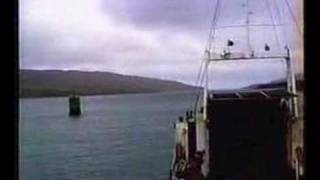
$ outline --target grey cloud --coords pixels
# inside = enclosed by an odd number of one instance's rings
[[[47,4],[47,0],[42,0],[39,6],[32,5],[33,0],[28,0],[21,3],[22,8],[20,22],[20,51],[20,67],[36,69],[64,69],[109,71],[119,73],[175,80],[194,84],[197,72],[208,35],[209,27],[216,1],[202,0],[135,0],[106,0],[102,1],[88,0],[82,0],[69,2],[61,0],[53,1]],[[221,67],[216,69],[214,81],[218,87],[231,86],[240,86],[249,82],[255,82],[261,80],[266,80],[266,75],[258,75],[259,68],[248,66],[241,66],[237,69]],[[220,18],[219,25],[243,23],[245,18],[242,6],[243,0],[230,1],[224,0],[221,5],[225,10],[220,12]],[[262,7],[254,0],[251,6],[258,8],[256,12],[257,18],[251,21],[262,21],[261,17],[267,13],[266,9]],[[224,38],[222,44],[228,37],[242,37],[240,30],[232,33],[227,32],[219,34]],[[279,77],[279,72],[271,66],[264,66],[271,69],[265,71],[273,78]],[[69,3],[67,9],[73,12],[71,17],[64,9],[64,3]],[[270,39],[268,34],[257,39],[264,41]],[[27,13],[41,11],[31,16]],[[76,2],[79,6],[73,6],[72,2]],[[89,8],[85,7],[90,4],[95,4]],[[52,10],[51,4],[57,4]],[[50,14],[42,14],[49,10]],[[235,41],[237,45],[241,42]],[[55,20],[54,15],[58,16]]]
[[[196,0],[198,1],[190,0],[152,0],[154,1],[146,0],[122,0],[118,1],[108,0],[104,0],[103,3],[104,12],[116,19],[120,19],[123,21],[127,21],[135,25],[139,26],[143,26],[149,28],[167,28],[168,26],[175,27],[179,28],[200,29],[209,24],[208,18],[211,18],[212,12],[213,2],[205,0]]]
[[[151,28],[165,28],[169,27],[193,30],[197,30],[205,28],[208,28],[217,4],[217,0],[212,1],[204,0],[151,0],[120,0],[116,1],[110,0],[105,0],[102,2],[103,10],[106,14],[113,16],[113,18],[123,21],[127,21],[138,26],[141,26]],[[233,0],[231,1],[223,0],[219,2],[219,6],[217,26],[220,26],[234,24],[245,24],[247,10],[245,6],[245,0]],[[250,15],[251,23],[261,23],[262,20],[265,23],[272,23],[272,21],[266,1],[249,1],[249,9],[254,15]],[[274,9],[275,3],[269,3],[271,10]]]

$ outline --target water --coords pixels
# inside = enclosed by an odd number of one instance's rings
[[[115,95],[105,96],[92,96],[82,97],[83,115],[79,118],[72,118],[68,116],[68,98],[46,98],[20,99],[20,160],[20,176],[22,180],[104,180],[108,179],[117,180],[163,180],[168,179],[169,169],[173,150],[174,136],[173,122],[188,109],[194,100],[191,93],[158,93],[154,94]]]

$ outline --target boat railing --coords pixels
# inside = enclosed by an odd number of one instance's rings
[[[176,120],[174,124],[175,130],[175,144],[173,149],[173,153],[171,162],[170,171],[170,180],[175,180],[179,179],[176,176],[176,169],[180,160],[184,160],[186,162],[188,158],[187,157],[188,154],[187,137],[184,133],[184,131],[187,132],[187,128],[186,121],[185,122],[181,116],[177,122]],[[179,157],[183,159],[176,159],[178,158],[176,153],[180,150],[181,151]],[[179,149],[177,151],[178,145],[179,147]],[[179,146],[180,143],[181,146]],[[179,142],[182,141],[184,142]]]
[[[170,175],[169,180],[176,180],[174,178],[174,174],[173,173],[176,160],[176,155],[175,148],[173,148],[172,156],[170,168]]]

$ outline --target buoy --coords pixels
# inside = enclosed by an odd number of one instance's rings
[[[81,114],[81,106],[80,97],[78,96],[73,95],[69,97],[69,116],[80,116]]]

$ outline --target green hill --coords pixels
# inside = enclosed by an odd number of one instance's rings
[[[177,91],[192,90],[196,88],[179,82],[133,76],[129,76],[106,72],[95,72],[73,71],[51,70],[20,70],[19,79],[20,93],[19,91],[20,97],[38,97],[61,96],[67,96],[73,93],[80,95],[90,95],[111,94],[134,93],[145,93],[169,91]]]

